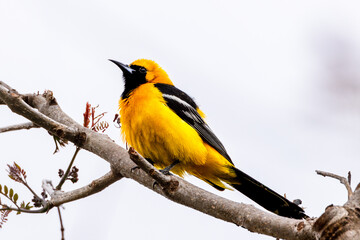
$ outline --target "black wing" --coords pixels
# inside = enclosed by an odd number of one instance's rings
[[[163,98],[167,101],[167,106],[171,109],[183,120],[196,130],[202,139],[217,151],[230,162],[233,164],[230,157],[227,153],[224,147],[220,141],[215,135],[197,111],[198,107],[192,98],[185,93],[174,86],[166,84],[158,83],[154,85],[161,91]]]

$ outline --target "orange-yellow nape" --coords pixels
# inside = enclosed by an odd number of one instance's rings
[[[162,83],[166,84],[173,85],[172,81],[170,79],[167,74],[155,61],[146,59],[139,59],[130,64],[130,66],[134,66],[133,65],[144,67],[147,70],[146,79],[148,82],[153,83]]]

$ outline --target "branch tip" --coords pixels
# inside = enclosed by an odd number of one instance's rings
[[[348,175],[348,179],[344,177],[328,172],[317,170],[316,169],[316,173],[319,175],[326,177],[330,177],[338,180],[345,186],[348,193],[348,198],[349,200],[353,192],[351,188],[350,183],[348,180],[349,178],[351,182],[351,174],[349,171]]]

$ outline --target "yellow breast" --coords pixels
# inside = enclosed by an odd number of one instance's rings
[[[167,166],[176,160],[180,160],[180,165],[189,164],[201,165],[205,164],[207,156],[207,150],[202,140],[197,132],[190,126],[174,113],[171,109],[167,107],[166,103],[162,96],[161,92],[151,83],[147,83],[140,86],[134,90],[127,99],[122,99],[119,101],[121,129],[123,140],[136,149],[141,155],[154,161],[156,166],[162,168]]]

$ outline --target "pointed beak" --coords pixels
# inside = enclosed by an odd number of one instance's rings
[[[117,65],[122,71],[125,76],[125,74],[129,74],[131,75],[135,70],[131,68],[127,65],[119,62],[115,60],[109,59],[107,59]]]

